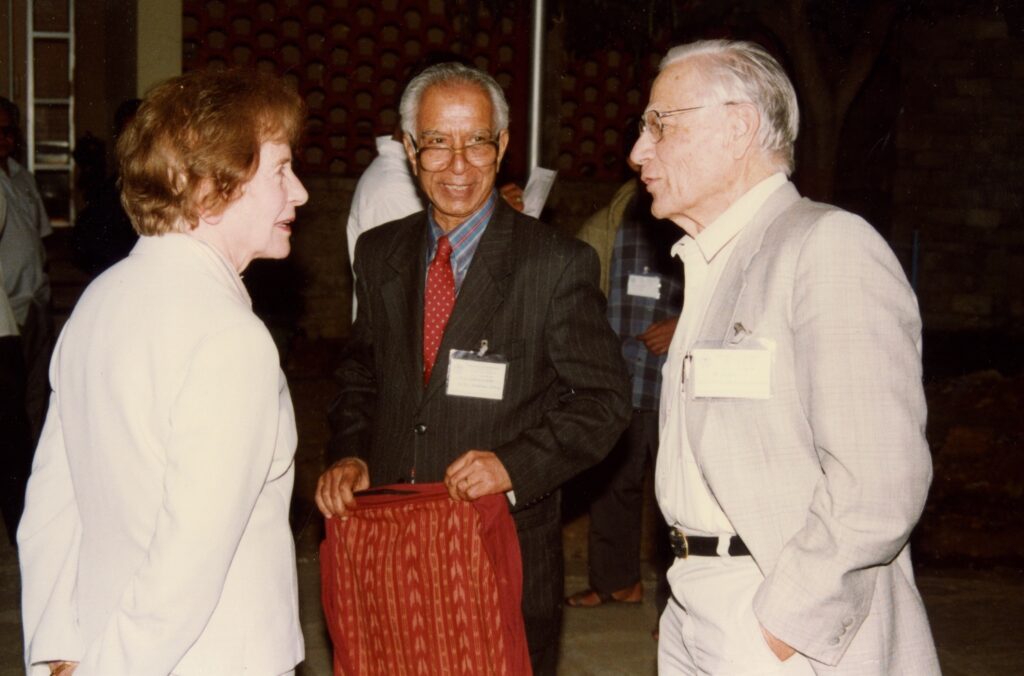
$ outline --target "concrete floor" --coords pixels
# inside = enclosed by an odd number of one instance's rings
[[[917,579],[929,612],[945,676],[1005,676],[1024,673],[1024,573],[1020,571],[983,572],[952,571],[922,572]],[[657,623],[653,597],[653,576],[648,572],[644,604],[633,606],[619,604],[590,610],[566,609],[559,673],[568,676],[643,676],[656,674],[656,643],[649,634]],[[306,528],[298,538],[301,612],[306,644],[306,660],[298,669],[298,676],[330,676],[330,650],[320,611],[316,528]],[[22,641],[20,624],[18,570],[15,551],[4,539],[0,547],[0,676],[21,674]],[[578,558],[567,560],[566,590],[578,590],[586,585],[585,565]]]

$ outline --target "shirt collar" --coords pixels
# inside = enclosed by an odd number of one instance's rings
[[[222,283],[234,289],[238,298],[248,306],[252,305],[251,298],[240,275],[221,251],[211,244],[196,237],[183,230],[178,230],[154,236],[140,236],[129,255],[145,255],[153,251],[161,251],[176,257],[201,259],[205,262],[206,268],[219,278]]]
[[[392,136],[381,136],[376,138],[376,146],[378,154],[395,158],[406,159],[406,155],[404,146],[402,142],[394,140]]]
[[[776,172],[758,183],[731,205],[717,218],[695,237],[685,236],[672,247],[672,254],[682,258],[684,249],[691,238],[706,262],[710,262],[753,218],[758,211],[772,194],[788,180],[782,172]]]
[[[431,204],[427,210],[429,225],[429,235],[428,250],[432,256],[439,238],[446,234],[453,248],[453,255],[458,256],[467,247],[479,242],[479,236],[486,227],[495,209],[497,202],[497,190],[492,190],[490,195],[482,207],[463,222],[447,233],[444,232],[434,219],[434,208]]]

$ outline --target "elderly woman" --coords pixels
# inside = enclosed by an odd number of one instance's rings
[[[168,81],[152,91],[118,145],[124,204],[141,238],[129,256],[96,279],[85,292],[61,334],[50,369],[53,397],[34,463],[18,538],[22,582],[26,664],[31,674],[72,673],[81,676],[287,675],[303,657],[293,539],[288,524],[296,434],[291,400],[272,337],[252,310],[240,274],[253,259],[287,257],[295,209],[309,197],[292,170],[291,149],[302,127],[302,101],[280,81],[265,74],[230,72],[195,72]]]

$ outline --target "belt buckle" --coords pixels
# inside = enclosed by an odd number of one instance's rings
[[[685,533],[678,529],[672,528],[669,533],[670,545],[674,555],[678,558],[685,559],[689,557],[689,546]]]

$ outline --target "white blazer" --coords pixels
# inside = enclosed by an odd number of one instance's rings
[[[278,675],[293,669],[304,655],[298,612],[295,555],[288,517],[294,474],[293,458],[297,440],[291,399],[273,341],[254,313],[239,276],[213,248],[182,233],[141,238],[129,257],[96,279],[85,292],[61,334],[49,371],[54,392],[27,490],[25,513],[18,531],[26,663],[29,674],[49,674],[43,662],[59,659],[81,661],[76,676]]]
[[[921,324],[916,299],[893,252],[871,226],[851,213],[801,198],[791,183],[776,190],[743,232],[719,282],[697,337],[702,346],[730,349],[768,349],[771,353],[771,396],[767,399],[696,399],[687,394],[687,433],[696,459],[711,490],[766,577],[754,599],[754,613],[767,630],[809,657],[816,673],[864,676],[875,674],[938,675],[939,668],[925,610],[914,581],[907,540],[922,511],[931,478],[931,459],[925,436],[926,407],[921,378]]]

